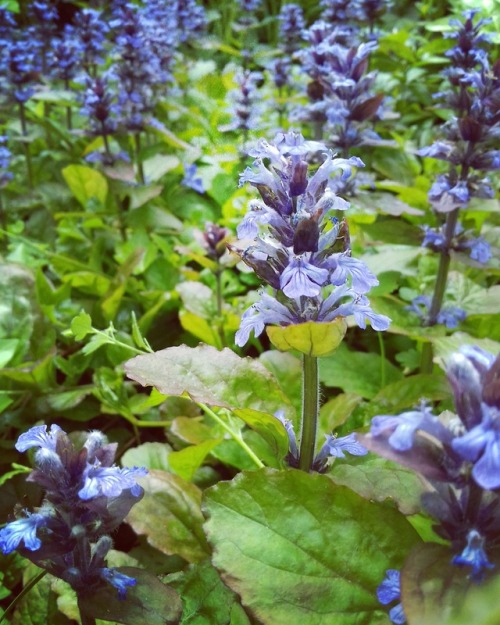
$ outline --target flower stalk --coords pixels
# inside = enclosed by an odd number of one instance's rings
[[[303,354],[302,360],[303,364],[303,391],[302,414],[302,427],[300,447],[299,468],[304,471],[308,472],[312,469],[315,452],[317,431],[317,426],[319,411],[319,375],[318,358],[316,357]]]

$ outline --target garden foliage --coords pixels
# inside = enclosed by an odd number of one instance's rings
[[[460,0],[279,2],[275,0],[95,0],[88,2],[2,0],[0,8],[0,548],[0,621],[14,625],[122,623],[126,625],[360,625],[483,625],[499,621],[497,601],[500,579],[500,323],[498,173],[500,166],[500,61],[496,56],[500,25],[492,3]]]

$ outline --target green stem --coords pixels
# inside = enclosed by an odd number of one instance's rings
[[[459,209],[457,208],[448,214],[445,226],[445,240],[440,255],[438,271],[435,284],[433,296],[428,318],[427,325],[432,326],[437,323],[437,318],[441,310],[445,294],[450,264],[450,250],[451,242],[455,232],[459,214]],[[423,346],[422,350],[420,372],[428,374],[432,372],[433,364],[433,350],[432,343],[426,342]]]
[[[380,374],[381,380],[381,388],[384,388],[386,384],[386,368],[385,347],[382,332],[377,332],[378,339],[379,343],[381,360]]]
[[[440,260],[431,307],[429,313],[428,325],[435,325],[439,313],[441,309],[445,293],[450,263],[450,244],[455,232],[456,226],[458,219],[459,209],[457,208],[448,214],[445,227],[445,241],[440,256]]]
[[[303,355],[303,392],[302,415],[302,426],[300,447],[299,468],[304,471],[309,472],[312,468],[314,458],[316,443],[317,425],[319,409],[319,378],[318,359],[313,356]]]
[[[141,184],[145,184],[145,176],[143,164],[140,156],[141,146],[141,142],[140,133],[138,132],[134,134],[136,161],[137,167],[139,180]]]
[[[222,275],[219,258],[217,258],[217,263],[218,267],[215,273],[216,283],[216,300],[217,310],[218,328],[218,332],[221,344],[221,349],[226,346],[225,341],[224,326],[222,313],[223,311],[222,281],[221,279]]]
[[[226,423],[213,411],[206,405],[198,401],[197,404],[204,412],[218,423],[249,456],[259,468],[263,468],[265,466],[262,462],[249,446],[245,443],[240,434],[232,430],[227,423]]]
[[[48,573],[44,570],[34,577],[26,584],[22,590],[13,600],[8,606],[3,614],[0,618],[0,624],[5,620],[7,616],[14,608],[21,599]]]
[[[78,607],[80,615],[81,625],[96,625],[96,619],[85,612],[82,606],[84,602],[83,598],[79,595],[78,598]]]
[[[23,146],[25,154],[26,165],[27,171],[27,179],[29,189],[34,189],[34,183],[33,168],[29,144],[27,138],[28,133],[27,128],[26,113],[24,103],[19,103],[19,110],[21,129],[22,134],[23,138]]]

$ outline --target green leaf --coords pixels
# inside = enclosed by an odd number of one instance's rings
[[[179,319],[183,328],[201,341],[207,344],[218,348],[222,347],[220,337],[217,331],[211,323],[205,319],[197,315],[185,310],[181,310],[179,314]]]
[[[157,442],[148,442],[133,448],[127,450],[123,455],[121,459],[121,465],[125,467],[142,466],[150,470],[155,469],[166,471],[170,471],[170,464],[169,459],[172,449],[169,444]]]
[[[134,312],[132,312],[132,337],[134,342],[137,347],[146,351],[150,351],[151,348],[148,342],[143,336],[139,327],[136,316]]]
[[[125,363],[125,370],[128,376],[145,386],[152,385],[165,395],[182,395],[186,392],[194,401],[227,408],[251,408],[271,413],[279,409],[289,412],[293,410],[288,400],[269,371],[261,364],[249,358],[242,358],[226,348],[221,351],[209,346],[201,345],[195,348],[183,346],[168,348],[152,354],[138,356]]]
[[[224,584],[216,570],[207,560],[197,565],[192,565],[184,572],[168,578],[169,584],[181,594],[184,606],[181,625],[251,625],[238,601],[238,597]],[[239,620],[234,620],[237,613]]]
[[[0,338],[0,367],[4,367],[9,363],[16,353],[19,343],[19,339],[4,339]]]
[[[198,445],[193,445],[179,451],[175,451],[170,454],[169,459],[171,470],[184,479],[188,481],[192,480],[197,470],[202,464],[207,455],[219,444],[220,440],[215,439],[203,442]]]
[[[386,382],[395,382],[402,377],[400,370],[386,360],[382,360],[381,356],[374,353],[354,352],[349,350],[345,345],[341,345],[333,356],[320,360],[320,381],[328,386],[341,388],[344,392],[357,394],[366,398],[373,398],[381,390],[382,370],[384,365]]]
[[[145,177],[148,182],[156,182],[159,180],[169,171],[176,168],[180,163],[179,159],[174,155],[157,154],[143,162]]]
[[[334,463],[332,471],[328,475],[335,483],[349,488],[366,499],[379,502],[394,501],[400,512],[406,515],[416,514],[421,511],[421,495],[428,490],[427,482],[416,473],[397,464],[373,454],[369,454],[362,457],[350,459],[348,464],[338,461]]]
[[[282,351],[296,350],[309,356],[318,357],[330,355],[341,343],[345,335],[347,328],[347,324],[342,317],[331,322],[323,323],[313,321],[281,327],[277,326],[267,326],[266,330],[270,340],[276,348]]]
[[[345,423],[354,410],[362,400],[361,396],[353,393],[342,393],[322,405],[320,409],[320,429],[324,432],[332,432]]]
[[[92,320],[90,315],[82,311],[72,320],[70,328],[77,341],[80,341],[92,331]]]
[[[177,554],[189,562],[196,562],[205,559],[209,551],[202,528],[203,518],[201,511],[201,491],[194,485],[184,480],[179,476],[157,470],[151,470],[146,478],[141,478],[140,482],[146,492],[143,499],[133,507],[126,520],[139,535],[144,534],[151,545],[163,553],[169,555]]]
[[[222,482],[206,491],[204,510],[209,517],[204,529],[214,549],[213,563],[221,572],[225,583],[241,596],[243,602],[261,622],[292,625],[372,624],[380,623],[380,606],[376,597],[376,589],[388,568],[400,567],[408,550],[420,540],[412,527],[400,513],[391,508],[368,502],[347,489],[336,485],[326,476],[292,470],[284,471],[261,470],[240,474],[230,482]]]
[[[63,176],[71,191],[75,197],[86,210],[88,206],[89,201],[93,199],[98,201],[101,205],[105,204],[108,192],[108,184],[106,178],[98,171],[90,167],[79,165],[69,165],[62,170]]]
[[[281,388],[285,393],[294,407],[298,416],[301,413],[302,405],[302,363],[300,359],[289,352],[281,352],[277,350],[267,350],[259,356],[259,360],[276,378]]]
[[[182,610],[182,604],[177,592],[163,583],[154,575],[142,569],[134,567],[118,567],[117,571],[136,579],[138,584],[127,589],[127,596],[125,600],[119,599],[116,589],[109,584],[87,594],[82,594],[82,599],[79,603],[84,613],[95,618],[110,620],[127,625],[174,625],[180,622]]]
[[[289,441],[288,436],[284,427],[280,421],[274,416],[260,411],[249,409],[235,409],[234,414],[241,419],[254,430],[259,433],[270,446],[275,457],[279,460],[283,459],[288,454]]]
[[[392,412],[396,412],[415,405],[423,398],[433,401],[438,401],[450,397],[451,391],[449,384],[444,375],[434,374],[418,374],[410,376],[386,386],[374,397],[373,402],[377,404],[377,408],[386,410]]]

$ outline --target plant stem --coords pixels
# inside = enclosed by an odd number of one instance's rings
[[[138,132],[134,134],[135,149],[136,157],[136,161],[138,173],[139,180],[141,184],[145,184],[145,177],[143,165],[140,155],[141,147],[141,142],[140,133]]]
[[[381,388],[385,387],[386,383],[386,368],[385,347],[382,332],[377,332],[378,339],[379,343],[381,360],[380,374],[381,380]]]
[[[21,127],[21,131],[23,138],[23,145],[25,153],[26,164],[27,172],[27,177],[28,187],[33,190],[34,186],[33,169],[29,144],[26,139],[28,134],[27,130],[27,126],[25,108],[24,103],[20,102],[19,105],[19,111]]]
[[[217,318],[218,332],[221,344],[221,349],[225,347],[225,341],[224,326],[222,314],[223,308],[222,283],[222,271],[219,258],[217,258],[217,270],[215,271],[216,285],[216,296],[217,314]]]
[[[317,423],[319,410],[319,376],[318,359],[313,356],[303,355],[303,393],[301,435],[299,463],[299,468],[304,471],[309,472],[312,468],[316,444]]]
[[[452,239],[455,233],[459,212],[459,207],[448,213],[445,226],[445,240],[440,255],[439,265],[434,290],[431,306],[429,312],[429,317],[426,325],[431,326],[435,325],[442,306],[446,288],[450,262],[450,248]],[[432,343],[427,342],[423,345],[421,359],[421,365],[420,369],[421,373],[431,373],[433,366],[433,354]]]
[[[233,439],[249,456],[259,468],[263,468],[265,466],[262,462],[256,455],[253,451],[245,442],[242,438],[240,434],[231,429],[219,416],[206,405],[200,402],[196,402],[199,407],[209,416],[215,420]]]
[[[93,617],[87,614],[82,608],[83,601],[81,596],[79,594],[78,596],[78,607],[80,615],[81,625],[96,625],[96,619]]]
[[[439,265],[432,302],[429,313],[428,325],[435,325],[437,318],[442,306],[447,280],[450,262],[450,244],[455,232],[456,226],[458,219],[459,209],[457,208],[448,214],[445,227],[445,239],[441,253]]]
[[[34,577],[24,586],[22,590],[12,601],[5,610],[3,614],[0,618],[0,624],[4,621],[7,616],[14,608],[21,599],[48,573],[44,570]]]

